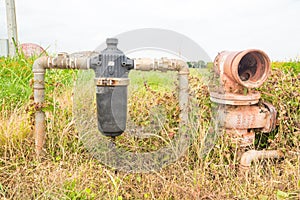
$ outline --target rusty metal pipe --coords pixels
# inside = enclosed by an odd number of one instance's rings
[[[39,58],[35,61],[33,65],[34,85],[33,87],[34,91],[34,100],[36,112],[35,115],[35,129],[34,133],[35,137],[35,148],[37,156],[39,156],[42,154],[43,148],[45,141],[45,131],[46,127],[45,122],[45,112],[41,109],[43,109],[44,98],[45,92],[45,81],[44,83],[46,69],[89,69],[89,61],[88,57],[78,57],[80,58],[70,56],[64,53],[60,53],[57,57],[52,57],[44,56]]]
[[[225,129],[225,133],[229,135],[233,141],[238,143],[239,147],[244,147],[253,145],[255,138],[255,129],[260,129],[261,132],[270,132],[276,127],[276,110],[274,106],[266,102],[258,103],[261,96],[258,91],[251,90],[251,88],[256,88],[262,85],[267,78],[271,69],[270,64],[270,59],[263,51],[255,49],[248,49],[250,50],[232,52],[228,51],[224,51],[218,54],[214,61],[213,76],[213,81],[210,87],[210,99],[214,102],[218,104],[218,111],[214,118],[218,123],[218,125]],[[241,158],[240,167],[241,170],[249,170],[252,162],[260,159],[271,158],[279,158],[284,155],[279,151],[274,150],[262,151],[251,150],[242,154]]]
[[[269,74],[270,68],[270,60],[266,53],[260,50],[254,49],[248,49],[248,50],[232,52],[228,51],[223,51],[216,57],[215,62],[219,72],[221,76],[225,75],[232,80],[247,88],[256,88],[262,85],[267,78]]]
[[[138,58],[134,59],[134,68],[135,70],[148,71],[156,71],[156,70],[164,72],[167,71],[177,71],[180,73],[184,73],[189,74],[189,69],[187,63],[182,60],[177,59],[159,58],[161,59],[142,58]]]
[[[225,129],[225,133],[231,136],[233,141],[237,142],[241,146],[249,146],[253,144],[255,139],[255,134],[253,130],[256,129],[260,129],[261,132],[267,133],[271,131],[275,128],[276,124],[276,112],[275,107],[267,103],[263,103],[260,105],[240,106],[236,106],[228,105],[226,106],[220,105],[216,108],[218,113],[215,117],[215,119],[221,127]]]
[[[261,95],[259,91],[250,90],[251,88],[261,86],[268,76],[270,71],[270,61],[267,55],[263,51],[255,49],[250,49],[248,50],[232,52],[228,51],[224,51],[218,54],[215,59],[214,62],[212,81],[210,85],[210,100],[218,104],[217,114],[215,115],[215,119],[220,127],[224,128],[226,133],[230,135],[233,139],[233,141],[237,141],[242,146],[249,146],[253,144],[255,137],[254,129],[259,129],[263,132],[270,132],[275,128],[276,120],[276,110],[271,104],[264,102],[258,104]]]
[[[182,127],[188,124],[188,105],[189,99],[188,101],[189,95],[188,90],[189,86],[188,79],[189,73],[189,69],[187,63],[181,60],[177,59],[171,59],[163,58],[159,59],[143,58],[138,58],[134,60],[134,69],[136,70],[147,71],[156,71],[156,70],[164,72],[167,71],[178,71],[179,87],[179,98],[180,116],[179,114],[180,120],[180,127]]]
[[[180,112],[179,116],[180,120],[180,127],[184,126],[188,124],[188,113],[189,95],[189,89],[188,78],[188,74],[180,74],[180,71],[178,75],[179,79],[179,104]]]
[[[214,68],[213,68],[215,80],[210,86],[210,97],[213,102],[224,104],[237,105],[248,105],[257,104],[261,96],[259,92],[251,90],[251,88],[256,88],[262,85],[268,77],[271,68],[270,65],[270,59],[263,51],[255,49],[248,49],[250,50],[238,51],[234,52],[226,51],[219,53],[216,57],[214,61]]]
[[[45,75],[45,66],[47,66],[48,57],[39,57],[33,64],[34,84],[33,88],[34,96],[34,100],[36,112],[35,113],[35,129],[34,133],[35,141],[36,154],[39,156],[41,154],[45,139],[45,114],[43,110],[42,109],[44,101],[45,85],[44,81]]]
[[[250,150],[248,151],[243,153],[241,157],[240,164],[240,169],[242,172],[245,171],[249,171],[252,162],[255,161],[263,159],[267,159],[282,158],[284,155],[281,151],[277,150],[264,150],[260,151],[254,150]]]

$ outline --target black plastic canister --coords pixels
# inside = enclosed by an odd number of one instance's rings
[[[106,136],[110,136],[113,137],[118,136],[124,132],[126,128],[127,112],[127,89],[129,81],[128,76],[129,70],[133,68],[133,60],[131,60],[124,55],[124,53],[117,48],[118,40],[115,38],[109,38],[106,40],[107,48],[102,51],[99,55],[91,59],[91,66],[95,71],[96,93],[97,114],[98,124],[98,128],[100,132]]]

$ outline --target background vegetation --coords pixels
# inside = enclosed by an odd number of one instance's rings
[[[190,83],[190,96],[192,103],[191,111],[194,117],[191,123],[191,131],[195,132],[193,141],[185,156],[160,171],[143,174],[121,172],[102,165],[85,150],[78,137],[72,116],[73,83],[76,79],[77,71],[57,70],[48,70],[46,77],[46,95],[47,141],[45,147],[46,154],[42,161],[35,159],[34,148],[33,132],[34,124],[33,119],[34,109],[32,105],[32,75],[31,68],[34,58],[25,58],[21,56],[17,58],[0,58],[0,195],[0,199],[154,199],[300,199],[300,193],[300,63],[296,61],[283,63],[276,62],[272,64],[273,71],[266,83],[259,90],[263,93],[263,98],[276,106],[278,113],[278,120],[276,129],[270,134],[257,133],[255,148],[281,149],[286,153],[283,160],[266,160],[254,163],[247,178],[238,171],[238,164],[237,149],[224,134],[219,138],[209,153],[203,155],[203,138],[209,131],[211,105],[209,99],[208,89],[203,80],[204,73],[195,69],[191,72]],[[167,112],[164,116],[163,128],[158,129],[163,137],[172,139],[176,133],[178,121],[178,110],[176,88],[176,75],[169,73],[164,75],[154,72],[141,74],[137,72],[131,73],[132,83],[130,87],[129,113],[131,122],[139,126],[147,128],[151,125],[151,116],[154,112],[146,112],[162,104]],[[126,132],[117,142],[133,151],[140,149],[144,151],[150,151],[160,148],[161,141],[147,138],[128,138]]]

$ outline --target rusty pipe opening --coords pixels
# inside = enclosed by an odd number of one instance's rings
[[[273,105],[266,103],[258,104],[260,97],[260,93],[257,91],[248,90],[248,88],[256,88],[262,85],[267,78],[271,69],[270,64],[270,59],[263,51],[255,49],[250,49],[248,50],[232,52],[228,51],[224,51],[218,54],[214,61],[213,76],[214,80],[210,92],[210,97],[212,101],[218,104],[218,110],[214,118],[219,126],[225,129],[225,133],[229,135],[235,143],[236,141],[240,148],[250,146],[254,143],[255,137],[255,130],[260,129],[261,132],[270,132],[275,128],[276,122],[276,111]],[[260,159],[275,158],[283,157],[281,151],[261,151],[251,150],[246,152],[241,156],[240,167],[241,170],[249,170],[252,162]]]
[[[267,78],[270,70],[270,60],[266,53],[260,50],[254,49],[247,50],[241,51],[236,52],[224,51],[217,56],[215,60],[215,66],[218,72],[222,77],[224,73],[231,79],[241,85],[247,88],[256,88],[262,85]]]
[[[248,50],[240,53],[233,62],[233,69],[232,67],[233,72],[232,73],[235,79],[242,85],[248,88],[253,88],[261,86],[267,78],[270,70],[270,60],[268,56],[263,52],[259,50]]]

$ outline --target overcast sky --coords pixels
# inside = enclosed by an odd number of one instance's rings
[[[66,51],[70,53],[83,50],[93,50],[104,41],[107,37],[111,37],[126,31],[141,28],[160,28],[172,30],[185,35],[198,43],[208,54],[213,59],[221,50],[241,50],[249,48],[257,48],[266,52],[272,60],[284,60],[300,58],[300,0],[109,0],[105,1],[99,0],[16,0],[17,19],[19,42],[24,43],[30,42],[39,44],[45,48],[49,47],[50,52]],[[1,21],[0,38],[7,38],[5,7],[5,0],[0,0],[0,9]]]

